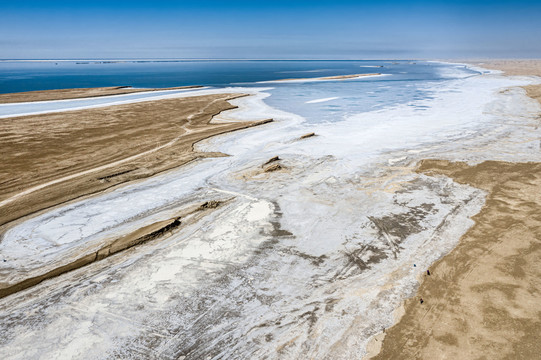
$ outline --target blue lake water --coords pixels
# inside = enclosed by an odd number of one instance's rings
[[[393,78],[384,81],[437,80],[443,78],[438,70],[447,66],[439,63],[400,61],[260,61],[190,61],[168,62],[114,62],[110,63],[98,62],[65,61],[61,62],[27,62],[5,61],[0,62],[0,93],[4,93],[40,90],[110,86],[154,87],[167,87],[191,85],[221,86],[287,78],[314,77],[348,74],[379,72],[393,74]]]
[[[431,62],[370,60],[372,61],[188,61],[166,62],[108,62],[86,61],[39,62],[20,62],[10,61],[0,62],[0,93],[5,93],[38,90],[111,86],[130,86],[144,88],[192,85],[202,85],[219,88],[228,86],[257,87],[272,87],[271,96],[265,100],[269,105],[301,115],[309,122],[336,122],[350,115],[429,98],[431,94],[426,85],[432,83],[467,77],[478,74],[464,66]],[[258,83],[264,81],[292,78],[308,78],[363,73],[381,73],[387,76],[351,80],[298,83]],[[337,99],[322,102],[310,103],[311,101],[333,97]],[[125,99],[142,97],[147,95],[126,95]],[[93,99],[93,103],[107,101],[104,99]],[[4,107],[3,111],[7,115],[12,111]]]

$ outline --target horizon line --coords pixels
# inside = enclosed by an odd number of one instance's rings
[[[316,58],[85,58],[41,59],[0,59],[0,62],[74,62],[78,61],[85,62],[133,62],[137,61],[142,62],[160,62],[205,61],[460,61],[505,60],[540,60],[541,57],[537,58],[533,57],[529,58],[515,57],[455,57],[457,58],[447,57],[445,58],[438,57],[434,58],[388,58],[366,59],[355,58],[349,59],[324,58],[320,59]]]
[[[63,58],[61,59],[0,59],[0,61],[17,61],[40,62],[50,62],[54,61],[58,62],[81,61],[403,61],[420,60],[422,59],[408,58],[389,58],[385,59],[381,58],[377,59],[362,59],[354,58],[350,59],[322,58],[323,59],[315,58]]]

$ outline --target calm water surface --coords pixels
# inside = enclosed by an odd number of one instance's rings
[[[407,104],[432,97],[427,85],[479,74],[462,65],[409,61],[259,61],[188,61],[166,62],[114,62],[92,61],[32,62],[0,61],[0,93],[67,88],[114,86],[130,86],[144,88],[192,85],[203,85],[217,88],[230,86],[257,87],[273,87],[268,92],[272,95],[265,100],[269,105],[301,115],[309,122],[335,122],[351,115],[401,104]],[[290,78],[305,78],[352,74],[382,73],[386,76],[352,80],[297,83],[258,83],[264,81]],[[313,103],[311,101],[328,98],[333,100]],[[147,95],[131,94],[133,98]]]

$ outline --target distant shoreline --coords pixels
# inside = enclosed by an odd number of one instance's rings
[[[307,78],[293,78],[273,80],[265,81],[260,81],[256,83],[278,83],[297,82],[301,82],[324,81],[333,81],[350,80],[363,78],[368,77],[384,76],[386,74],[376,73],[372,73],[368,74],[359,74],[341,75],[321,77]]]
[[[164,88],[136,88],[128,86],[103,87],[85,88],[60,89],[48,90],[40,90],[21,92],[0,94],[0,104],[18,103],[25,102],[49,101],[58,100],[66,100],[117,95],[121,95],[142,92],[146,92],[170,90],[195,89],[203,88],[203,86],[197,85],[191,86],[184,86]]]

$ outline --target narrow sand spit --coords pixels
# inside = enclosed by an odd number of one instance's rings
[[[193,144],[208,137],[264,123],[268,121],[255,121],[220,123],[210,123],[213,117],[223,111],[236,108],[227,101],[244,95],[240,94],[217,94],[137,103],[102,108],[9,118],[1,122],[0,131],[3,168],[0,172],[0,225],[40,210],[130,181],[147,177],[199,158],[225,155],[220,153],[210,153],[194,151]]]
[[[475,224],[461,239],[459,244],[449,255],[432,265],[416,296],[406,301],[404,314],[398,323],[386,332],[380,354],[370,358],[382,359],[420,359],[443,358],[466,359],[538,359],[541,349],[538,335],[541,331],[541,304],[539,300],[541,289],[541,268],[539,264],[541,253],[541,163],[511,163],[499,161],[487,161],[474,166],[439,160],[426,160],[419,163],[418,172],[433,176],[447,176],[459,183],[473,186],[488,191],[487,200],[481,212],[474,217]],[[491,61],[479,63],[484,67],[499,69],[510,75],[541,75],[541,61]],[[531,97],[541,100],[541,85],[532,85],[524,88]],[[372,354],[379,352],[383,336],[379,336],[372,341]]]
[[[300,82],[323,81],[336,81],[357,79],[365,77],[381,76],[384,74],[378,73],[371,73],[367,74],[358,74],[342,75],[322,77],[306,78],[293,78],[274,80],[266,81],[262,81],[258,83],[291,82]]]
[[[279,81],[285,81],[306,80],[343,80],[359,78],[369,76],[375,76],[382,75],[379,73],[375,73],[371,74],[356,74],[346,75],[330,76],[326,77],[308,78],[300,78],[286,79],[276,80]]]
[[[200,88],[202,86],[187,86],[168,88],[143,89],[133,88],[126,86],[119,86],[115,87],[83,88],[36,91],[14,93],[0,94],[0,104],[9,103],[31,102],[40,101],[62,100],[82,98],[104,96],[127,94],[142,92],[185,89]]]

